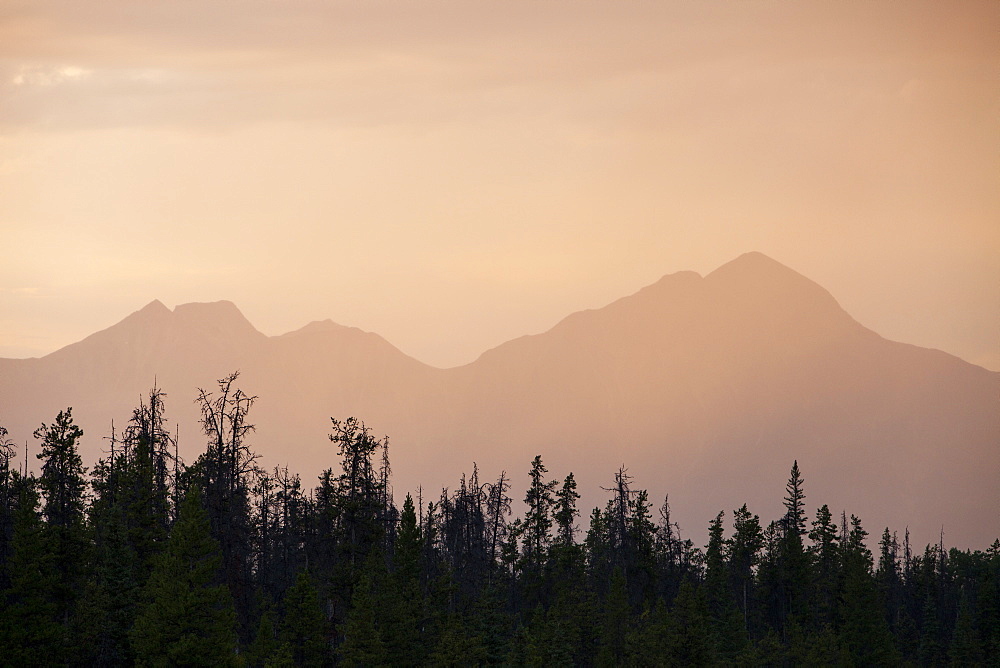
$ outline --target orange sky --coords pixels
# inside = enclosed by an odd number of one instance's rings
[[[278,334],[324,318],[378,332],[406,352],[441,367],[470,361],[485,349],[520,334],[542,331],[573,310],[599,306],[681,268],[705,273],[748,250],[760,250],[824,285],[857,320],[892,339],[943,349],[996,370],[1000,362],[1000,3],[500,2],[47,2],[4,0],[0,13],[0,357],[39,356],[113,323],[156,297],[169,304],[230,298],[265,333]]]

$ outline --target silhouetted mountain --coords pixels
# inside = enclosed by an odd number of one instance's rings
[[[824,288],[759,253],[747,253],[704,277],[680,271],[605,307],[572,314],[545,333],[516,339],[488,351],[472,364],[442,371],[408,357],[377,335],[323,321],[278,337],[263,337],[230,302],[182,305],[171,311],[156,301],[114,326],[41,359],[0,361],[0,419],[22,443],[39,423],[69,404],[87,432],[88,460],[93,462],[113,417],[120,426],[155,377],[167,394],[168,417],[181,422],[181,451],[191,457],[203,446],[192,401],[198,387],[213,388],[215,379],[240,368],[242,389],[260,397],[252,415],[258,427],[253,443],[268,464],[287,463],[307,479],[336,463],[336,453],[326,439],[330,417],[359,416],[380,435],[389,433],[396,491],[450,486],[476,461],[487,478],[505,469],[520,483],[534,454],[541,454],[554,478],[574,470],[587,504],[603,503],[600,489],[623,463],[657,506],[668,491],[676,520],[698,537],[709,519],[739,497],[765,519],[777,518],[790,463],[797,458],[805,476],[808,511],[824,503],[859,515],[873,534],[886,525],[901,532],[908,523],[916,542],[935,541],[943,524],[949,543],[982,547],[1000,533],[996,471],[1000,469],[1000,375],[938,351],[887,341],[853,320]]]

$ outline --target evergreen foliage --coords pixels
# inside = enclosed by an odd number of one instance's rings
[[[235,631],[235,613],[230,592],[221,579],[221,549],[211,536],[208,514],[202,506],[202,492],[198,485],[190,488],[184,498],[164,552],[159,556],[144,593],[145,602],[130,633],[137,664],[154,666],[189,665],[219,666],[236,664],[237,641]]]
[[[298,574],[295,584],[287,590],[283,601],[284,615],[279,636],[282,645],[288,648],[295,665],[315,668],[329,664],[330,646],[326,629],[326,621],[322,610],[317,591],[307,571],[302,571]]]
[[[85,584],[90,544],[86,536],[85,511],[87,482],[85,478],[86,471],[78,451],[78,443],[84,432],[72,420],[71,407],[59,412],[53,425],[42,424],[34,433],[35,438],[41,440],[41,451],[36,457],[43,462],[37,484],[44,500],[43,515],[45,522],[43,532],[54,577],[50,601],[55,604],[57,621],[62,627],[62,647],[56,656],[68,656],[78,641],[75,637],[79,596]]]
[[[311,486],[286,469],[262,471],[250,446],[252,398],[237,388],[235,373],[198,397],[207,438],[206,451],[190,466],[180,460],[164,422],[163,394],[154,388],[88,476],[77,450],[82,434],[67,409],[39,430],[41,471],[37,478],[12,466],[15,448],[0,434],[0,665],[246,665],[250,666],[595,665],[683,666],[718,665],[995,665],[1000,652],[1000,539],[985,551],[946,550],[943,542],[916,552],[886,527],[874,555],[860,519],[844,513],[838,526],[829,507],[821,504],[811,521],[805,514],[805,480],[794,462],[784,491],[784,515],[765,524],[744,505],[733,512],[729,535],[724,512],[710,520],[708,542],[702,549],[684,538],[665,498],[655,521],[648,495],[622,467],[614,474],[605,505],[591,510],[585,536],[577,536],[579,494],[573,473],[550,480],[540,455],[529,465],[523,508],[515,509],[506,472],[483,484],[477,467],[439,496],[393,499],[387,439],[376,439],[359,419],[333,420],[331,438],[338,461]]]
[[[4,592],[0,609],[0,647],[4,648],[4,660],[13,665],[31,665],[39,660],[57,664],[64,658],[63,640],[66,633],[65,625],[59,614],[58,572],[55,561],[56,553],[51,547],[39,509],[37,482],[32,476],[22,477],[15,473],[12,485],[14,490],[12,511],[14,524],[11,555],[6,565],[5,576],[8,586]]]

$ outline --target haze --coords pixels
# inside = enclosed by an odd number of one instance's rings
[[[566,313],[606,303],[681,268],[705,273],[752,248],[797,268],[834,293],[848,312],[885,337],[946,350],[987,368],[1000,370],[1000,95],[997,82],[1000,3],[654,3],[306,2],[43,3],[5,1],[0,14],[0,357],[40,356],[110,325],[156,297],[168,304],[232,299],[265,334],[278,334],[325,317],[379,333],[407,353],[439,367],[462,364],[515,335],[546,330]]]

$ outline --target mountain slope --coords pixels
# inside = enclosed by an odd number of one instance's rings
[[[787,469],[797,457],[807,478],[809,501],[859,514],[873,532],[888,523],[901,530],[907,522],[922,539],[933,540],[943,524],[952,541],[981,542],[1000,534],[1000,522],[987,510],[1000,504],[995,472],[1000,469],[1000,376],[945,354],[885,340],[852,320],[823,288],[762,255],[747,254],[703,278],[691,273],[675,274],[602,309],[574,314],[544,334],[508,342],[460,370],[453,401],[460,402],[443,446],[475,458],[486,471],[527,461],[539,451],[557,476],[573,468],[583,489],[597,490],[622,463],[657,499],[668,492],[683,516],[702,522],[744,500],[765,517],[778,517]],[[417,440],[423,448],[434,447],[431,434]]]
[[[260,397],[252,415],[258,428],[253,442],[268,464],[287,463],[307,481],[337,460],[327,439],[329,417],[361,416],[376,432],[390,434],[397,492],[452,486],[476,461],[487,479],[505,468],[519,484],[533,455],[541,453],[554,478],[573,470],[581,485],[584,511],[604,500],[599,488],[624,464],[657,506],[668,491],[675,516],[698,537],[715,513],[746,503],[766,520],[779,516],[789,466],[797,458],[806,478],[807,510],[824,503],[859,515],[873,535],[886,525],[901,531],[908,524],[916,542],[936,540],[943,524],[949,543],[982,547],[1000,534],[996,473],[1000,468],[1000,375],[940,352],[888,341],[854,321],[821,286],[759,253],[747,253],[706,276],[681,271],[601,309],[573,313],[546,333],[518,338],[489,351],[471,364],[448,370],[434,369],[402,354],[381,337],[325,321],[279,337],[261,336],[230,303],[179,306],[171,312],[157,301],[110,328],[39,360],[0,360],[0,417],[19,440],[70,404],[88,432],[88,460],[92,462],[113,416],[121,424],[155,375],[168,394],[168,415],[181,423],[182,451],[191,456],[203,445],[196,426],[195,390],[235,369],[242,370],[241,387]]]

